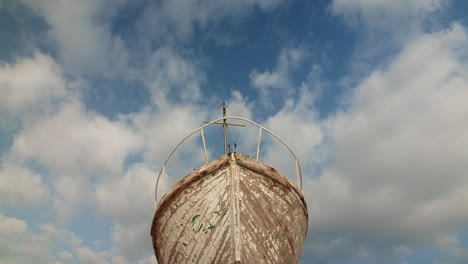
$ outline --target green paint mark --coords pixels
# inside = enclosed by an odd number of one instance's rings
[[[196,233],[200,232],[201,228],[202,230],[203,224],[201,224],[196,232]]]
[[[186,247],[188,246],[188,244],[184,242],[181,244]]]
[[[216,211],[218,210],[214,211],[213,210],[213,214],[220,215],[221,213],[221,211]]]
[[[193,232],[197,233],[200,232],[201,228],[202,230],[203,224],[199,224],[201,225],[197,228],[199,229],[193,229],[192,228]]]
[[[271,239],[272,241],[275,237],[276,230],[272,230],[272,232],[271,230],[266,238],[266,240]]]
[[[201,216],[198,214],[194,216],[193,215],[192,222],[192,223],[199,217]]]
[[[209,226],[206,228],[211,231],[212,230],[213,230],[215,226],[210,223],[209,222]]]

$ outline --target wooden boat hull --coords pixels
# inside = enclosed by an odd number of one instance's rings
[[[163,196],[155,212],[151,230],[155,254],[159,264],[174,263],[298,263],[308,228],[308,211],[302,192],[283,175],[271,167],[240,154],[230,153],[210,162],[183,178]]]

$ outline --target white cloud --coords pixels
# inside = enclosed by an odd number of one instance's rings
[[[124,264],[129,263],[148,264],[156,264],[158,263],[153,253],[152,254],[142,258],[137,261],[131,261],[122,256],[114,256],[112,259],[112,264]]]
[[[227,115],[233,115],[243,117],[249,119],[253,118],[252,117],[252,109],[253,105],[246,100],[248,99],[244,97],[238,90],[233,90],[235,91],[232,91],[230,100],[225,103],[228,105],[228,110]],[[221,112],[218,113],[220,114],[216,114],[212,117],[213,119],[221,117]]]
[[[250,79],[254,88],[258,89],[260,93],[259,96],[261,98],[260,102],[267,104],[271,103],[271,97],[278,96],[276,97],[289,96],[294,91],[290,77],[291,72],[297,69],[302,63],[307,55],[307,53],[304,49],[298,48],[286,48],[281,50],[275,70],[271,71],[259,72],[255,69],[250,74]]]
[[[264,95],[268,95],[267,89],[270,88],[281,88],[289,86],[289,80],[286,75],[277,71],[271,72],[267,71],[262,73],[258,73],[258,72],[254,70],[251,75],[252,82],[255,88],[256,87],[257,87],[262,90]]]
[[[402,0],[389,1],[381,0],[374,0],[370,1],[362,0],[334,0],[332,4],[333,11],[338,13],[351,12],[361,12],[367,14],[373,13],[376,10],[386,10],[391,13],[400,14],[408,14],[422,12],[429,12],[441,7],[443,1],[437,0],[417,0],[409,2]]]
[[[285,48],[281,52],[278,58],[278,62],[275,70],[271,72],[267,71],[260,73],[256,70],[252,71],[250,75],[250,79],[253,86],[261,91],[262,95],[267,95],[271,92],[278,91],[283,91],[291,88],[290,77],[289,75],[291,71],[297,68],[301,63],[306,55],[306,51],[302,49],[297,49],[293,48],[289,49]]]
[[[66,251],[62,251],[57,254],[59,255],[57,255],[60,260],[64,262],[70,262],[74,260],[74,257],[70,252]]]
[[[348,22],[355,26],[363,25],[371,29],[388,30],[392,31],[397,30],[399,26],[406,25],[398,30],[407,31],[414,27],[420,27],[422,21],[426,15],[444,7],[444,0],[417,0],[408,2],[403,0],[388,1],[382,0],[373,0],[369,1],[363,0],[334,0],[331,5],[331,10],[333,14],[346,16]]]
[[[46,116],[27,125],[15,138],[12,148],[13,155],[24,160],[33,159],[43,164],[55,174],[68,174],[85,176],[95,172],[114,173],[119,172],[127,155],[136,150],[140,145],[140,141],[126,125],[118,121],[111,121],[100,115],[86,112],[78,102],[72,101],[63,105],[56,113]]]
[[[447,1],[443,0],[390,1],[378,0],[367,1],[361,0],[336,0],[331,3],[330,9],[332,14],[343,17],[346,22],[358,37],[356,42],[352,43],[354,50],[350,66],[354,72],[353,81],[357,83],[356,79],[359,79],[368,74],[377,67],[382,66],[375,63],[385,63],[391,61],[395,54],[403,49],[407,43],[412,41],[423,32],[430,32],[435,28],[439,28],[434,17],[445,8]]]
[[[110,253],[106,251],[102,252],[97,252],[90,248],[82,245],[82,241],[74,233],[62,228],[58,228],[52,224],[42,224],[38,232],[32,232],[25,221],[12,217],[10,217],[0,214],[0,262],[8,264],[33,263],[63,263],[68,263],[76,258],[81,263],[97,264],[98,263],[109,263]],[[55,254],[55,248],[69,248],[69,251],[63,250]]]
[[[81,246],[82,244],[82,240],[74,233],[62,228],[58,227],[51,223],[49,223],[41,225],[40,230],[42,235],[46,236],[49,240],[54,242],[57,243],[65,243],[73,249],[75,249]]]
[[[120,37],[112,34],[110,27],[109,21],[124,2],[123,0],[116,1],[100,0],[88,0],[76,2],[77,1],[43,0],[36,1],[26,0],[21,1],[33,10],[47,22],[50,26],[49,34],[56,45],[60,55],[61,60],[66,70],[74,74],[81,73],[93,73],[102,74],[106,76],[116,76],[121,73],[126,69],[128,61],[128,52],[123,42]]]
[[[19,166],[10,164],[1,166],[0,171],[0,199],[7,205],[15,206],[22,205],[33,205],[43,203],[48,200],[50,194],[48,186],[43,183],[41,175],[33,172],[26,168]]]
[[[455,24],[449,30],[430,34],[420,35],[407,45],[386,69],[374,72],[361,82],[349,96],[348,103],[341,112],[329,119],[327,127],[329,142],[328,149],[332,163],[320,178],[310,178],[306,180],[305,192],[308,196],[312,237],[321,237],[323,242],[346,234],[353,245],[361,245],[371,253],[376,254],[377,262],[385,257],[392,256],[402,247],[409,249],[413,246],[434,244],[439,236],[465,228],[468,220],[468,208],[459,205],[468,203],[466,192],[468,184],[466,177],[466,161],[468,140],[466,135],[468,110],[463,98],[468,98],[468,65],[465,59],[468,36],[465,27]],[[313,247],[322,242],[316,238],[310,242]]]
[[[2,223],[0,231],[3,235],[16,234],[23,233],[26,231],[27,227],[26,223],[23,221],[13,218],[7,217],[3,215],[0,215],[0,219]]]
[[[113,177],[121,174],[124,163],[128,155],[138,151],[141,146],[141,142],[137,135],[122,121],[111,121],[100,115],[86,112],[78,101],[66,102],[54,113],[42,117],[28,124],[16,135],[8,157],[9,162],[17,164],[26,164],[30,161],[34,161],[45,168],[52,186],[53,197],[54,201],[53,206],[57,213],[60,221],[67,222],[76,211],[76,207],[91,201],[90,195],[94,189],[90,182],[95,178],[103,179],[107,177]],[[41,190],[39,185],[35,191],[27,194],[31,195]],[[28,192],[27,188],[23,192]]]
[[[108,256],[108,252],[98,252],[100,253],[95,252],[89,248],[87,247],[80,247],[75,250],[78,259],[80,263],[89,264],[104,264],[109,263],[107,260]]]
[[[134,164],[129,169],[124,177],[110,182],[106,182],[100,185],[96,189],[96,198],[98,202],[98,210],[107,215],[112,216],[113,219],[119,219],[118,223],[131,224],[145,222],[150,222],[154,208],[154,188],[156,181],[157,172],[152,170],[143,164]],[[147,219],[142,221],[142,216],[147,216]]]
[[[45,236],[32,233],[29,232],[26,222],[16,218],[6,216],[0,213],[0,262],[9,264],[20,263],[52,263],[53,259],[50,255],[50,250],[51,248],[50,243]]]
[[[102,213],[116,219],[113,230],[113,251],[117,257],[113,262],[121,263],[130,262],[134,263],[144,255],[153,254],[149,232],[154,212],[154,190],[157,173],[143,164],[134,164],[129,169],[127,173],[123,178],[109,182],[105,182],[96,188],[96,197],[98,204],[98,210]]]
[[[196,27],[202,28],[215,27],[221,21],[225,19],[238,22],[255,8],[267,12],[277,7],[283,0],[265,0],[222,2],[209,0],[193,1],[178,0],[162,1],[155,3],[144,3],[142,8],[143,12],[140,16],[130,19],[128,27],[138,33],[130,42],[142,50],[131,54],[122,36],[113,31],[113,24],[116,14],[127,7],[128,1],[124,0],[113,1],[105,0],[87,0],[78,2],[74,1],[46,0],[33,1],[29,0],[22,0],[21,2],[32,9],[36,14],[43,18],[50,27],[48,34],[59,52],[59,56],[66,72],[75,75],[90,73],[112,78],[122,76],[130,79],[134,77],[132,72],[133,60],[145,61],[148,53],[154,50],[155,43],[159,46],[186,40],[191,38]]]
[[[79,211],[77,211],[79,207],[84,205],[84,204],[92,202],[92,186],[84,179],[78,175],[74,177],[67,175],[61,175],[53,181],[54,199],[52,207],[55,211],[57,215],[57,222],[61,223],[61,224],[69,222],[72,216],[77,215]]]
[[[149,63],[146,68],[144,76],[142,77],[152,93],[152,102],[161,110],[167,110],[170,106],[170,102],[187,103],[193,103],[199,101],[201,94],[200,85],[204,78],[202,73],[198,68],[195,61],[189,57],[185,57],[170,48],[159,48],[150,55]]]
[[[149,233],[155,206],[154,201],[154,189],[159,171],[155,171],[151,169],[146,165],[141,163],[136,163],[130,167],[124,177],[117,179],[111,179],[100,184],[96,189],[96,199],[99,211],[115,220],[112,236],[113,240],[113,250],[117,256],[121,256],[115,261],[134,262],[141,258],[141,256],[153,253]],[[180,173],[174,173],[179,179],[191,170],[187,169],[176,168]],[[183,162],[180,157],[175,156],[176,163]],[[166,185],[174,183],[176,179],[172,179]],[[167,170],[172,171],[172,165]],[[184,165],[180,167],[188,167]]]
[[[454,235],[452,235],[446,234],[448,235],[441,236],[437,241],[440,247],[444,249],[448,252],[449,252],[452,257],[453,261],[455,261],[455,263],[460,263],[468,261],[468,248],[464,247],[462,243],[458,237]]]
[[[169,43],[184,41],[191,38],[196,27],[203,29],[214,27],[218,24],[224,21],[230,21],[239,22],[257,7],[264,12],[269,12],[281,4],[282,0],[258,0],[224,1],[202,0],[195,1],[175,0],[170,0],[151,4],[145,8],[145,12],[138,23],[137,28],[145,29],[150,28],[155,29],[150,32],[140,30],[141,39],[148,39],[148,42],[153,41]]]
[[[2,95],[0,98],[0,129],[10,128],[17,125],[18,119],[24,114],[31,114],[40,111],[54,101],[64,97],[66,93],[65,88],[65,81],[62,76],[61,69],[51,57],[40,52],[36,51],[31,58],[18,58],[13,65],[3,63],[0,66],[0,92]]]
[[[170,108],[158,113],[154,113],[147,109],[139,113],[128,116],[129,122],[137,133],[139,138],[145,142],[142,150],[145,161],[153,164],[158,163],[162,163],[171,150],[189,133],[203,124],[202,121],[206,115],[204,109],[189,104],[185,105],[180,105],[176,104]],[[184,174],[195,167],[191,166],[198,166],[203,159],[203,148],[201,147],[201,139],[199,135],[193,137],[184,144],[181,149],[172,160],[178,160],[181,154],[184,158],[184,162],[176,166],[171,167],[176,170],[177,174],[182,173]]]
[[[315,164],[319,163],[318,147],[323,143],[324,137],[324,130],[318,119],[317,115],[311,107],[314,99],[312,94],[307,87],[303,86],[298,101],[288,100],[283,108],[273,116],[269,117],[262,125],[271,130],[283,139],[289,145],[296,155],[302,167],[303,173],[312,169]],[[264,136],[266,140],[264,147],[265,157],[261,157],[262,161],[278,169],[290,178],[294,182],[296,182],[296,166],[293,157],[286,148],[278,141],[272,137]]]
[[[152,217],[143,219],[146,221],[142,223],[130,225],[124,225],[116,224],[113,235],[113,240],[116,252],[125,259],[129,262],[135,262],[139,260],[143,256],[150,254],[154,254],[154,251],[152,249],[152,242],[151,237],[149,233],[151,227],[151,223]],[[152,208],[148,208],[148,211],[152,212]]]
[[[352,99],[351,111],[342,115],[338,115],[333,124],[334,128],[333,136],[339,149],[339,160],[343,163],[338,166],[353,166],[354,157],[344,154],[356,148],[355,144],[360,144],[359,150],[367,160],[387,165],[381,169],[391,170],[397,172],[399,167],[389,162],[397,162],[402,165],[408,158],[421,157],[421,150],[424,157],[421,161],[429,162],[431,166],[438,164],[443,168],[450,167],[451,162],[440,159],[444,152],[452,158],[461,157],[466,153],[456,145],[466,143],[466,138],[459,133],[464,129],[463,125],[466,113],[466,108],[461,98],[465,97],[467,92],[466,71],[466,62],[458,61],[458,51],[467,41],[465,29],[456,24],[450,31],[424,36],[410,44],[389,67],[386,72],[375,72],[357,88],[355,95]],[[439,175],[437,170],[427,171],[426,175]],[[402,152],[400,147],[406,144],[412,147]],[[371,145],[363,144],[375,138],[375,143]],[[380,160],[384,155],[388,161]],[[352,142],[347,139],[351,137],[355,138]],[[362,174],[356,170],[357,175]]]

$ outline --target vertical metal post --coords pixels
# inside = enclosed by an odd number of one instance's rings
[[[223,127],[224,143],[224,153],[226,156],[227,152],[227,125],[225,117],[226,117],[226,105],[224,101],[223,101],[222,105],[223,109],[223,118],[224,116],[223,123]]]
[[[204,135],[203,128],[200,128],[202,139],[203,147],[204,151],[205,163],[206,164],[208,163],[208,159],[206,146],[205,141]]]
[[[259,130],[258,141],[257,148],[256,159],[258,162],[259,157],[260,145],[262,133],[262,129],[260,126]]]
[[[297,159],[296,160],[296,178],[297,184],[300,190],[301,188],[302,190],[302,181],[299,169],[299,163]]]
[[[163,166],[162,171],[162,176],[161,174],[162,178],[161,187],[161,191],[160,200],[164,194],[165,180],[166,176],[165,178],[165,166]]]

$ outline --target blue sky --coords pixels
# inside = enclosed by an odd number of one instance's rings
[[[218,117],[222,100],[229,105],[228,113],[252,119],[279,134],[297,152],[303,168],[304,192],[309,208],[309,231],[300,263],[468,263],[468,257],[468,57],[468,5],[466,1],[423,0],[407,1],[357,0],[309,1],[264,0],[219,1],[213,0],[184,1],[115,0],[0,0],[0,263],[155,263],[149,232],[154,208],[154,185],[163,160],[179,140],[206,120]],[[172,183],[203,161],[199,140],[192,140],[174,160],[168,171]],[[291,164],[283,158],[287,153],[267,139],[261,151],[263,161],[289,174]],[[238,151],[250,155],[255,146],[257,131],[246,129],[243,136],[233,127],[229,138],[238,143]],[[220,130],[215,128],[207,133],[213,141],[208,142],[211,157],[221,154]]]

